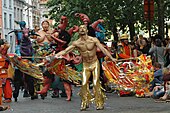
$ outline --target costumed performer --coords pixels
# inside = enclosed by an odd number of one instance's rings
[[[81,25],[79,28],[79,39],[76,41],[75,41],[68,47],[64,50],[60,52],[55,55],[56,58],[60,58],[62,54],[63,55],[64,55],[70,52],[76,48],[77,48],[82,56],[83,62],[83,72],[82,85],[80,93],[81,99],[81,110],[87,110],[85,109],[89,107],[89,102],[91,101],[92,97],[90,93],[88,82],[92,72],[93,75],[93,79],[94,93],[96,108],[97,110],[101,110],[104,109],[104,103],[105,97],[104,93],[101,89],[101,86],[99,78],[100,74],[100,68],[96,53],[97,47],[101,49],[101,51],[107,55],[111,60],[115,62],[116,60],[111,55],[102,45],[97,38],[92,37],[87,35],[88,31],[86,26],[85,25]]]
[[[4,76],[6,77],[3,77],[2,82],[3,80],[2,86],[4,95],[4,99],[6,99],[2,102],[7,103],[8,103],[12,101],[11,98],[12,100],[12,93],[11,80],[13,75],[12,74],[11,72],[10,74],[8,70],[9,68],[12,69],[11,65],[8,59],[7,58],[7,52],[10,46],[9,44],[2,39],[0,39],[0,57],[1,61],[5,61],[5,63],[2,67],[1,65],[0,71],[1,69],[0,74],[1,75],[2,75],[1,77],[0,75],[0,79],[3,75]]]

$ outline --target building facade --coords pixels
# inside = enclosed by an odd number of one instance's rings
[[[2,38],[4,38],[10,45],[10,49],[7,51],[11,52],[14,52],[15,50],[15,43],[12,42],[15,42],[15,38],[14,34],[7,34],[14,29],[14,4],[13,0],[2,0],[2,19],[3,17],[2,22],[3,23],[2,26],[3,26],[2,29]]]
[[[23,18],[23,11],[26,4],[25,0],[14,0],[14,21],[24,21]],[[14,22],[14,29],[19,29],[19,25]]]

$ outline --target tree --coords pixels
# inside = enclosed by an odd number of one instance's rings
[[[75,24],[78,25],[82,23],[77,19],[75,19],[74,14],[78,12],[87,14],[91,20],[91,22],[93,22],[100,18],[104,19],[105,21],[104,25],[107,30],[112,32],[114,36],[115,40],[118,40],[118,36],[117,32],[123,31],[121,32],[129,31],[131,39],[132,39],[135,34],[135,28],[136,30],[139,25],[133,26],[136,24],[142,23],[142,27],[146,29],[146,22],[143,17],[143,0],[94,0],[83,0],[85,1],[79,0],[49,0],[48,5],[49,8],[51,8],[51,10],[49,13],[50,16],[58,22],[61,15],[66,15],[69,19],[69,25],[72,26]],[[128,27],[130,29],[127,29],[127,25]],[[117,28],[119,27],[120,29]]]

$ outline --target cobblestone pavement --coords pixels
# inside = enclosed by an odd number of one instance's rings
[[[105,105],[105,109],[103,110],[96,110],[94,104],[91,104],[89,109],[86,110],[88,111],[80,111],[80,98],[77,94],[79,90],[80,89],[76,87],[73,91],[73,96],[71,101],[69,102],[64,99],[66,98],[51,98],[50,92],[45,100],[40,99],[32,100],[29,98],[22,98],[23,92],[20,93],[20,98],[19,96],[18,102],[13,102],[6,105],[10,105],[11,108],[9,110],[3,111],[1,112],[4,113],[78,113],[82,112],[82,113],[86,112],[95,113],[170,113],[170,103],[155,103],[153,99],[151,98],[146,98],[126,97],[119,97],[117,94],[113,93],[107,93],[107,99]]]

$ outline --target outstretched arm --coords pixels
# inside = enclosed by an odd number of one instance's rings
[[[98,48],[106,55],[114,62],[116,62],[116,59],[112,57],[112,56],[108,50],[104,48],[102,44],[101,44],[97,38],[94,38],[95,41]]]
[[[61,56],[66,54],[72,51],[75,47],[74,42],[73,41],[72,45],[71,45],[64,50],[63,50],[59,52],[55,55],[56,58],[60,58]]]

